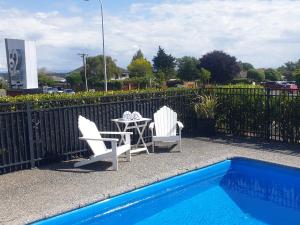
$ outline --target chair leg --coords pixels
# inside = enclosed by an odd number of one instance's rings
[[[181,133],[181,129],[179,132],[179,136],[180,140],[179,138],[179,144],[180,152],[182,152],[182,144]]]
[[[154,153],[155,147],[155,143],[156,142],[152,141],[152,153]]]
[[[182,145],[181,140],[180,138],[179,144],[180,152],[182,152]]]
[[[112,169],[116,171],[118,170],[118,158],[114,158],[112,161]]]
[[[112,142],[112,164],[113,170],[117,171],[118,169],[118,162],[117,147],[117,142]]]
[[[126,152],[126,155],[127,161],[131,162],[131,154],[130,150]]]

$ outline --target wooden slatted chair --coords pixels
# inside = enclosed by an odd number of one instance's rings
[[[173,111],[173,110],[166,106],[163,106],[162,108],[157,111],[154,115],[154,122],[150,123],[149,128],[151,130],[152,138],[152,152],[154,152],[155,144],[155,142],[179,142],[180,151],[182,151],[181,140],[181,132],[184,126],[183,125],[180,121],[177,121],[177,113]],[[177,125],[178,127],[178,134],[177,131]]]
[[[99,132],[95,123],[87,119],[82,116],[79,116],[78,123],[79,129],[83,136],[78,139],[82,140],[87,141],[88,144],[93,153],[93,154],[89,159],[85,160],[79,162],[74,164],[74,167],[78,167],[93,163],[99,161],[108,161],[112,162],[113,170],[118,170],[118,158],[121,154],[125,153],[128,161],[131,161],[131,156],[130,152],[131,148],[131,143],[130,138],[131,132]],[[115,138],[102,138],[100,134],[107,135],[114,135],[116,134],[125,136],[125,143],[120,146],[116,146],[119,140]],[[107,149],[107,148],[104,142],[111,142],[111,149]]]

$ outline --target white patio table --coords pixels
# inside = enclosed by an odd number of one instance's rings
[[[139,135],[139,138],[136,144],[135,145],[135,149],[133,149],[132,148],[131,153],[136,153],[144,151],[146,151],[148,155],[149,153],[149,152],[146,144],[143,137],[144,132],[148,124],[151,120],[150,118],[143,118],[139,120],[125,120],[121,118],[117,119],[112,119],[112,123],[113,121],[116,125],[118,129],[118,131],[123,132],[121,131],[126,132],[126,131],[136,129]],[[119,145],[120,144],[125,141],[124,136],[123,134],[121,138]],[[124,129],[122,130],[120,125],[122,124],[124,125]],[[140,143],[143,147],[139,147]]]

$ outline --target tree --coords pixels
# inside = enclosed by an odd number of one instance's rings
[[[255,70],[256,69],[252,69],[248,71],[247,76],[250,79],[254,81],[260,82],[264,80],[265,80],[265,75],[263,71]]]
[[[163,72],[159,70],[159,72],[158,70],[155,74],[155,81],[156,85],[160,87],[163,86],[164,81],[166,80],[164,72]]]
[[[297,85],[299,89],[300,85],[300,69],[296,69],[294,73],[294,77]]]
[[[159,46],[159,48],[157,54],[153,59],[153,66],[156,72],[161,71],[165,74],[165,78],[167,79],[174,78],[176,75],[175,69],[176,65],[176,60],[170,53],[169,55],[165,53],[165,50]]]
[[[142,59],[140,58],[144,59],[144,56],[141,50],[139,49],[133,57],[132,60],[132,62],[136,60],[137,59]]]
[[[264,73],[265,73],[265,79],[272,81],[278,81],[282,79],[282,75],[281,74],[278,70],[270,69],[266,69]]]
[[[285,77],[284,78],[290,81],[295,79],[294,76],[295,71],[298,69],[300,69],[300,58],[299,60],[295,62],[291,62],[291,61],[286,63],[282,66],[278,68],[278,71],[282,73],[281,74]]]
[[[137,77],[141,77],[152,76],[152,67],[151,63],[144,58],[137,58],[136,60],[132,61],[130,65],[128,67],[129,74],[130,78]]]
[[[221,84],[227,83],[236,77],[240,71],[240,69],[239,65],[236,60],[236,58],[225,53],[221,51],[215,51],[208,53],[201,58],[199,63],[198,68],[203,68],[209,70],[211,73],[211,78],[212,82],[219,83],[223,83]]]
[[[89,87],[94,87],[94,84],[100,82],[104,79],[103,60],[104,62],[102,54],[101,56],[92,57],[88,57],[87,60],[87,75],[88,83]],[[112,78],[119,77],[122,72],[122,69],[118,67],[113,59],[109,56],[106,57],[107,67],[107,76],[109,81]],[[81,76],[84,77],[84,71],[82,68],[81,72]]]
[[[7,82],[3,79],[0,78],[0,89],[7,89],[8,87],[8,86]]]
[[[197,67],[198,61],[196,58],[187,56],[185,56],[177,60],[178,64],[178,77],[183,80],[186,81],[192,81],[196,80],[200,78],[200,71]]]
[[[80,72],[81,71],[75,71],[71,73],[66,77],[67,84],[68,82],[73,88],[76,87],[81,87],[79,86],[83,85],[83,78]]]
[[[254,69],[254,66],[252,64],[243,62],[239,62],[241,70],[244,71],[249,71],[250,69]]]
[[[208,83],[211,78],[211,73],[210,71],[203,68],[201,68],[200,71],[200,80],[202,84],[204,84]]]
[[[47,68],[42,68],[38,70],[38,82],[39,86],[52,86],[56,84],[56,83],[52,77],[50,76],[49,75],[49,74],[46,69]]]

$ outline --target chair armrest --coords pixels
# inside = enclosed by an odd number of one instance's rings
[[[79,140],[92,141],[105,141],[114,142],[118,142],[119,140],[115,138],[93,138],[83,137],[79,137]]]
[[[177,124],[180,130],[184,128],[184,125],[179,121],[177,121]]]
[[[152,131],[153,131],[155,123],[153,122],[152,121],[149,125],[149,129]]]
[[[128,134],[132,135],[134,133],[132,132],[98,132],[101,134],[108,134],[106,135],[114,134],[119,135],[117,134],[122,135]]]

